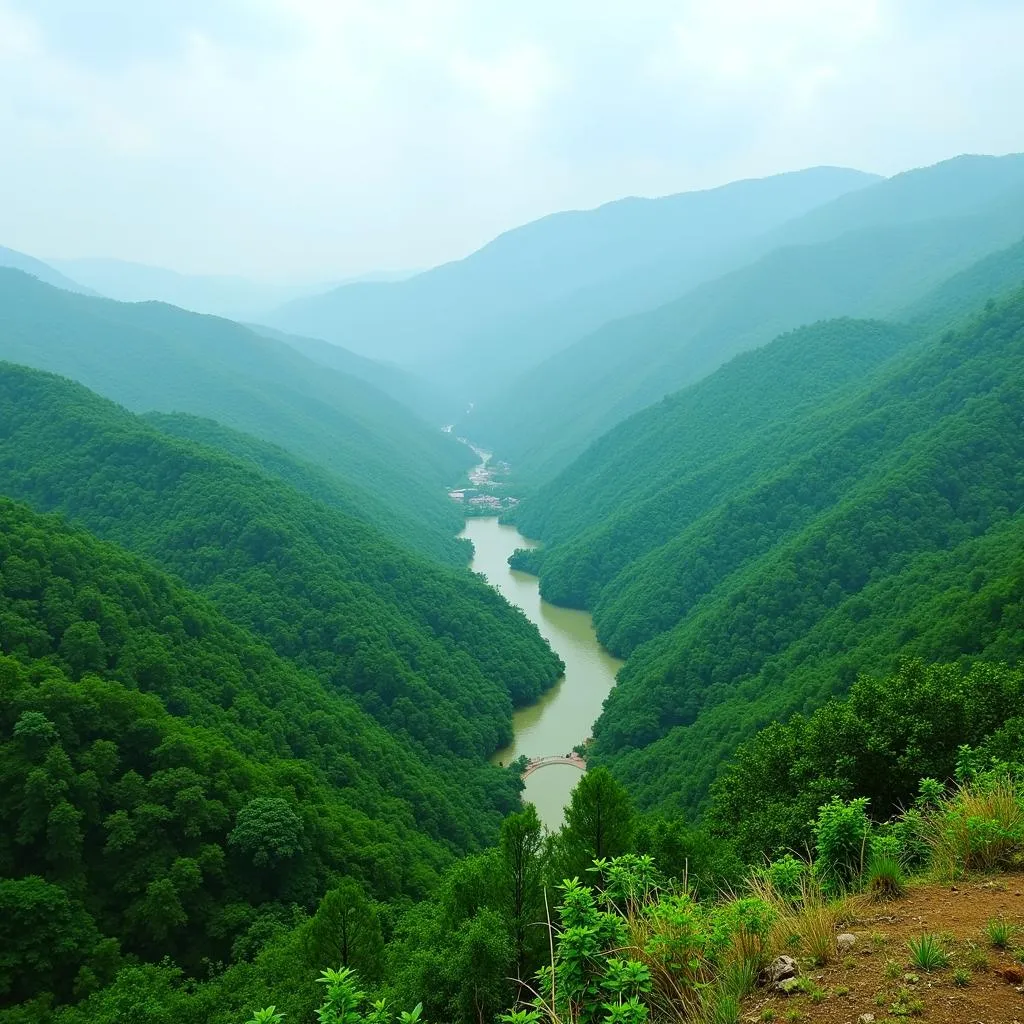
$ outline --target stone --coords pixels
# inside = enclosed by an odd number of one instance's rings
[[[785,955],[780,955],[765,968],[765,980],[771,984],[777,984],[783,980],[795,977],[798,971],[797,963],[792,957]]]
[[[855,935],[851,933],[842,933],[837,936],[836,941],[838,950],[842,953],[850,951],[857,944],[857,939]]]
[[[870,1013],[863,1013],[858,1018],[858,1024],[874,1024],[876,1018],[874,1014]]]

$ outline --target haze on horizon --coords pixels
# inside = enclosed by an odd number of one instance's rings
[[[556,210],[590,207],[626,195],[660,195],[820,164],[844,165],[887,175],[966,152],[1024,151],[1024,127],[1016,107],[1024,89],[1018,42],[1024,37],[1024,6],[1015,0],[779,0],[768,5],[754,0],[661,0],[501,4],[468,0],[181,0],[177,4],[124,0],[0,0],[0,185],[7,200],[0,214],[0,244],[43,258],[114,257],[200,273],[242,274],[286,280],[323,279],[373,270],[424,267],[465,255],[502,231]]]

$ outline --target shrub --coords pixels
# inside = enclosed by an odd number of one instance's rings
[[[802,896],[810,865],[787,852],[783,857],[769,863],[760,873],[778,895],[786,899],[795,900]]]
[[[911,964],[921,970],[929,972],[943,968],[949,964],[949,957],[934,934],[925,933],[917,940],[911,939],[908,943],[911,954]]]
[[[831,878],[842,887],[849,884],[852,879],[861,873],[871,835],[871,825],[867,815],[868,799],[862,797],[847,801],[834,797],[830,802],[820,807],[814,829],[817,853],[816,866],[823,875]]]
[[[1006,864],[1024,845],[1024,817],[1015,781],[1006,776],[983,779],[969,785],[962,786],[950,797],[943,800],[935,813],[929,820],[933,867],[941,877],[954,878],[966,870],[988,871]]]

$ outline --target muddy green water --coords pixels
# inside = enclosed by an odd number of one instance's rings
[[[461,535],[473,541],[475,553],[471,566],[531,619],[566,665],[565,677],[536,703],[513,714],[514,741],[495,755],[494,761],[505,763],[524,754],[529,758],[566,754],[589,736],[621,663],[598,644],[589,613],[556,607],[540,599],[537,577],[510,569],[506,559],[518,547],[534,547],[514,527],[500,525],[495,517],[468,519]],[[528,777],[523,799],[534,803],[543,822],[553,831],[561,825],[564,807],[581,774],[578,768],[567,765],[548,765],[537,770]]]

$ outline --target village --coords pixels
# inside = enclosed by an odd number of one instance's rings
[[[460,441],[470,447],[481,461],[468,472],[469,486],[449,490],[448,495],[451,500],[462,505],[467,516],[484,516],[497,515],[518,506],[519,499],[508,495],[494,493],[494,489],[506,487],[506,479],[512,469],[506,461],[492,462],[492,454],[472,444],[468,439],[460,437]]]

